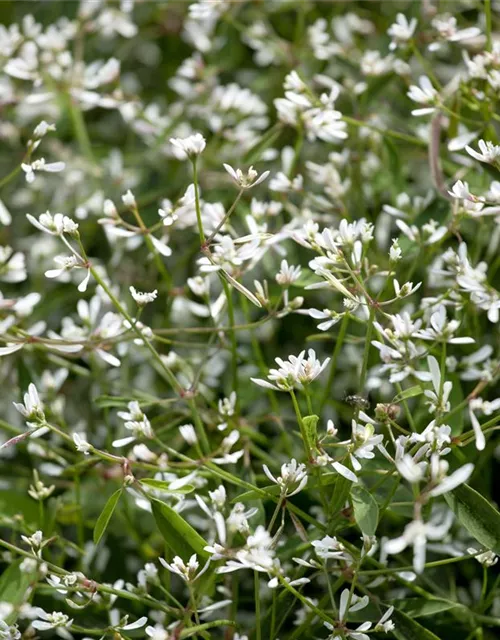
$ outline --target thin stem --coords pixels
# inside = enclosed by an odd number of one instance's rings
[[[201,214],[199,194],[198,178],[197,167],[197,161],[196,157],[192,159],[193,175],[193,180],[195,195],[195,205],[197,221],[200,241],[200,246],[205,246],[205,238],[202,221]]]
[[[368,321],[367,334],[366,332],[365,345],[362,366],[361,370],[359,388],[361,393],[363,392],[365,385],[367,374],[369,356],[371,344],[371,340],[373,329],[373,325],[375,314],[375,308],[371,307]]]
[[[486,50],[491,52],[492,48],[492,17],[491,0],[484,0],[484,5],[486,24]]]
[[[256,640],[262,640],[261,617],[260,592],[260,584],[259,575],[258,571],[254,571],[254,595],[255,605],[256,627],[255,625],[256,632],[255,636]]]
[[[209,246],[218,233],[225,224],[230,217],[238,203],[244,191],[245,190],[241,189],[238,194],[236,198],[230,208],[215,229],[208,237],[205,241],[205,246]]]
[[[229,325],[231,328],[230,332],[231,350],[231,364],[232,386],[233,389],[236,394],[236,399],[237,406],[239,406],[238,397],[238,360],[237,347],[236,334],[233,328],[235,324],[234,309],[232,294],[232,290],[224,279],[225,278],[220,278],[223,287],[227,302],[227,306]]]
[[[337,362],[343,343],[349,321],[349,314],[346,312],[342,319],[339,331],[339,333],[335,342],[335,346],[333,351],[330,366],[330,370],[328,379],[320,406],[320,413],[321,413],[329,397],[334,379],[337,369]]]
[[[290,389],[290,393],[298,424],[299,424],[300,431],[304,446],[307,458],[309,461],[311,458],[311,454],[306,436],[300,409],[296,396],[293,390],[294,389]]]
[[[83,116],[79,106],[74,103],[72,96],[68,93],[68,101],[69,109],[75,132],[81,151],[92,164],[96,162],[92,151],[92,147]]]

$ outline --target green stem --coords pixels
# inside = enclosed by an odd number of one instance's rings
[[[492,19],[491,0],[484,0],[484,5],[486,24],[486,50],[491,52],[492,48]]]
[[[321,413],[329,397],[331,389],[337,369],[337,362],[343,343],[349,321],[349,314],[346,312],[342,319],[338,335],[335,344],[330,365],[330,370],[328,379],[320,406],[320,413]]]
[[[362,366],[360,377],[359,389],[361,393],[363,393],[366,381],[368,367],[368,363],[371,344],[371,340],[373,329],[373,325],[375,314],[375,308],[370,306],[370,315],[369,315],[367,331],[365,341],[365,345]]]
[[[205,238],[202,221],[201,214],[199,194],[198,178],[197,167],[197,162],[196,157],[192,160],[193,174],[193,180],[195,195],[195,205],[196,213],[199,235],[200,242],[200,246],[205,246]]]
[[[294,389],[290,389],[290,393],[297,420],[299,427],[305,450],[308,461],[311,459],[311,453],[309,448],[308,441],[306,436],[300,409],[297,398],[293,390]]]
[[[69,109],[75,132],[81,151],[92,164],[96,163],[93,154],[91,144],[81,109],[74,102],[72,96],[68,93],[68,101]]]
[[[237,347],[236,334],[234,330],[235,323],[233,299],[232,298],[232,290],[224,278],[220,278],[223,287],[227,302],[228,316],[229,325],[231,328],[230,332],[231,350],[231,365],[232,387],[236,394],[236,406],[239,407],[238,392],[238,360]]]
[[[260,594],[260,584],[259,575],[258,571],[254,571],[254,595],[255,605],[256,627],[255,625],[256,632],[255,636],[256,640],[262,640],[261,617]]]

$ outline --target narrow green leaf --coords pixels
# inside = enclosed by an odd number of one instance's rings
[[[317,435],[317,424],[319,420],[319,416],[315,415],[311,415],[303,417],[302,421],[304,429],[304,433],[307,443],[308,449],[316,449]]]
[[[166,481],[159,480],[146,478],[139,481],[143,484],[155,489],[158,489],[167,492],[171,494],[187,494],[193,492],[195,488],[193,485],[188,484],[183,486],[176,489],[171,489],[170,487],[171,483]]]
[[[362,532],[366,535],[371,536],[375,535],[378,523],[379,511],[377,503],[374,497],[366,489],[361,486],[353,484],[351,488],[351,497],[355,520]]]
[[[453,511],[460,522],[477,541],[486,548],[500,554],[500,514],[483,496],[466,484],[463,484],[444,496],[449,506]]]
[[[394,401],[396,404],[406,399],[417,396],[423,393],[422,387],[418,385],[407,388],[400,393],[395,396]]]
[[[159,530],[168,546],[176,555],[180,556],[183,560],[187,561],[192,554],[196,553],[200,559],[208,559],[208,554],[204,549],[207,543],[184,518],[168,505],[161,501],[153,498],[151,502],[153,515]]]
[[[94,530],[93,535],[94,544],[98,544],[104,533],[108,525],[122,493],[122,488],[120,488],[110,496],[97,520]]]
[[[411,598],[399,600],[394,603],[395,607],[402,612],[413,618],[423,617],[433,615],[462,605],[451,601],[440,599],[429,599],[417,597],[415,598]]]
[[[414,620],[405,613],[396,609],[394,609],[392,617],[395,627],[393,633],[398,640],[440,640],[435,634]]]
[[[330,518],[333,519],[344,506],[349,495],[351,487],[353,483],[342,475],[338,475],[334,487],[332,498],[330,504]]]
[[[217,620],[202,624],[193,626],[185,629],[181,632],[179,638],[183,639],[191,637],[195,635],[200,634],[204,631],[217,627],[222,626],[228,626],[235,627],[236,623],[230,620],[226,620]]]
[[[13,563],[5,570],[0,578],[0,602],[5,602],[13,605],[14,609],[6,618],[7,624],[13,624],[17,617],[17,608],[23,603],[27,591],[31,583],[34,579],[34,574],[24,572],[20,570],[20,565],[22,561],[18,560]]]

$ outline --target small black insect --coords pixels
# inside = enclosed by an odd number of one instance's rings
[[[362,409],[367,409],[371,406],[369,400],[361,396],[357,395],[345,395],[344,401],[352,406]]]

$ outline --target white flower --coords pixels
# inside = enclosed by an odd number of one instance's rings
[[[73,433],[72,438],[77,450],[78,451],[84,453],[84,455],[88,455],[92,451],[93,447],[88,443],[84,437],[77,433]]]
[[[301,272],[300,266],[296,266],[288,265],[288,262],[284,259],[281,263],[279,272],[276,276],[277,283],[284,287],[288,287],[300,278]]]
[[[206,146],[205,138],[199,133],[196,133],[186,138],[171,138],[170,141],[175,148],[181,152],[181,159],[183,157],[194,158],[198,156],[202,153]]]
[[[138,401],[132,401],[128,403],[128,412],[123,411],[119,411],[117,415],[123,420],[125,421],[124,425],[127,430],[132,431],[133,435],[113,441],[112,446],[117,447],[121,447],[131,443],[140,438],[152,438],[154,434],[149,420],[140,408]]]
[[[269,175],[271,171],[265,171],[259,177],[257,171],[254,170],[252,165],[248,170],[246,175],[239,168],[235,170],[228,164],[223,164],[224,168],[229,174],[235,183],[242,189],[249,189],[263,182]]]
[[[478,145],[481,153],[479,153],[473,149],[469,146],[465,147],[466,151],[474,158],[481,162],[489,163],[494,164],[500,155],[500,145],[496,145],[489,141],[488,142],[482,139],[478,141]]]
[[[131,191],[130,189],[123,195],[122,196],[122,200],[125,206],[130,207],[128,208],[135,209],[137,206],[136,201],[134,195]]]
[[[276,477],[273,476],[268,467],[264,463],[263,468],[264,472],[269,479],[280,487],[282,496],[290,497],[298,493],[306,486],[308,478],[306,468],[304,464],[298,464],[296,460],[292,459],[290,463],[286,463],[281,466],[281,475]]]
[[[159,623],[154,626],[146,626],[145,631],[146,635],[153,640],[167,640],[171,637],[169,632]]]
[[[179,431],[181,435],[188,445],[192,445],[196,444],[198,440],[193,424],[187,424],[179,426]]]
[[[398,13],[396,17],[396,22],[391,25],[387,32],[390,37],[391,37],[392,41],[389,47],[391,50],[395,50],[399,45],[405,43],[413,37],[417,24],[417,19],[413,18],[409,21],[407,17],[402,13]]]
[[[317,325],[317,327],[320,331],[326,331],[339,322],[342,318],[344,314],[338,313],[334,310],[324,309],[321,311],[315,308],[307,310],[308,315],[313,318],[317,320],[322,320],[324,321]]]
[[[73,620],[61,612],[56,612],[48,613],[38,607],[37,614],[39,619],[33,621],[32,624],[33,628],[42,631],[62,627],[67,628],[72,625]]]
[[[14,406],[26,419],[28,426],[34,427],[45,421],[44,407],[42,402],[40,400],[36,387],[32,382],[28,387],[28,392],[24,394],[24,404],[13,402]]]
[[[31,184],[35,179],[35,172],[38,171],[54,173],[55,172],[62,172],[65,168],[65,163],[63,162],[46,163],[44,157],[34,161],[30,164],[21,163],[21,167],[26,175],[26,181]]]
[[[430,114],[436,111],[434,107],[437,103],[439,95],[438,91],[433,86],[430,80],[427,76],[421,76],[419,79],[419,86],[411,85],[407,94],[410,99],[420,104],[429,105],[434,105],[411,111],[413,115],[417,116]]]
[[[78,291],[82,292],[82,293],[86,291],[90,278],[91,273],[88,265],[81,262],[74,254],[70,256],[55,256],[54,261],[58,266],[58,268],[45,271],[45,276],[48,278],[57,278],[64,275],[73,269],[84,268],[87,272],[84,278],[78,286]]]
[[[394,606],[390,606],[386,611],[381,618],[374,627],[374,631],[384,632],[387,633],[395,629],[395,625],[390,619],[394,610]]]
[[[156,289],[151,292],[138,292],[133,286],[129,286],[129,290],[132,296],[135,301],[139,306],[143,306],[155,300],[157,296],[158,291]]]
[[[313,349],[308,349],[308,359],[305,358],[305,350],[300,353],[299,356],[289,356],[288,361],[284,361],[280,358],[275,358],[276,363],[279,365],[279,369],[270,369],[268,379],[276,384],[260,379],[251,378],[252,382],[262,387],[269,388],[281,391],[289,391],[298,385],[308,385],[319,376],[329,363],[330,358],[325,359],[323,363],[319,362]]]
[[[40,230],[51,235],[62,235],[63,233],[74,234],[78,231],[78,224],[74,222],[71,218],[60,213],[57,213],[53,215],[48,211],[45,213],[40,215],[38,221],[30,214],[25,215],[31,224]]]
[[[475,556],[475,559],[485,567],[490,567],[494,565],[498,562],[498,556],[494,552],[490,550],[486,550],[483,552],[478,552],[475,548],[471,548],[466,549],[468,553]]]
[[[199,562],[196,554],[192,554],[187,564],[178,556],[175,556],[171,563],[166,562],[163,558],[160,558],[160,562],[166,569],[182,578],[187,583],[192,583],[205,573],[208,567],[209,561],[204,566],[201,571],[198,571],[199,567]]]
[[[43,119],[35,128],[33,132],[33,137],[36,139],[40,139],[46,135],[50,131],[56,131],[56,127],[55,124],[49,124]]]
[[[426,549],[427,539],[434,540],[442,539],[448,531],[453,521],[453,514],[448,512],[444,521],[440,522],[434,519],[425,524],[422,520],[415,520],[408,524],[400,537],[386,542],[384,548],[386,553],[391,554],[396,554],[400,553],[409,545],[413,546],[414,552],[413,566],[416,573],[422,573],[425,565]]]

